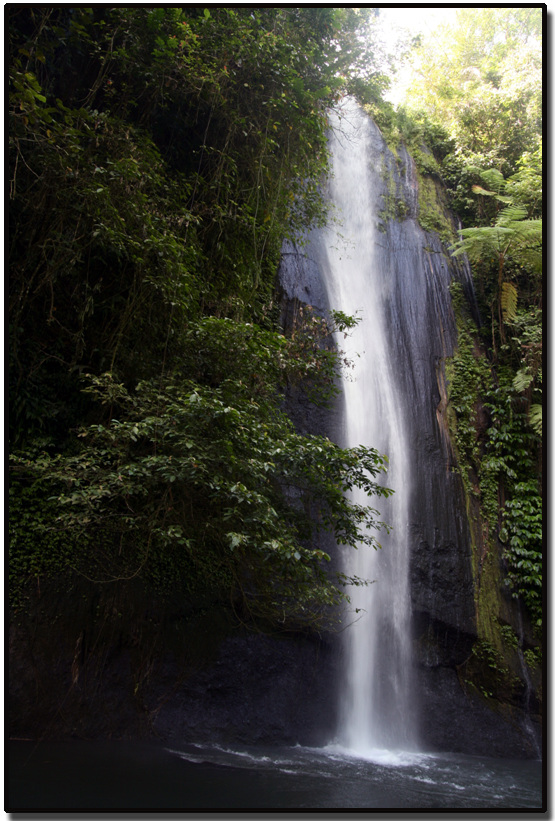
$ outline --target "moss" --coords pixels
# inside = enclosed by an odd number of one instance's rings
[[[488,461],[484,458],[484,446],[482,426],[479,416],[483,396],[487,391],[492,379],[491,366],[475,342],[475,327],[468,313],[460,284],[454,283],[451,290],[458,334],[458,344],[454,355],[445,362],[449,399],[446,412],[450,437],[465,495],[467,516],[471,537],[471,551],[477,633],[480,641],[487,642],[505,661],[512,651],[501,628],[500,617],[506,607],[502,595],[503,577],[496,527],[499,513],[496,477],[491,474]]]
[[[501,656],[505,653],[503,638],[500,630],[499,617],[503,607],[501,596],[502,582],[497,551],[493,540],[489,540],[485,543],[483,553],[478,562],[478,575],[475,579],[475,596],[478,634],[481,639],[490,643]]]
[[[365,111],[373,120],[378,127],[387,146],[392,153],[397,157],[397,150],[402,140],[402,135],[399,127],[397,114],[391,106],[382,102],[366,104],[363,107]]]
[[[408,111],[402,107],[395,110],[391,105],[383,102],[364,105],[364,109],[378,127],[389,150],[400,163],[399,146],[404,145],[411,156],[417,170],[419,190],[419,222],[425,231],[438,233],[444,242],[453,243],[456,238],[448,214],[447,199],[441,180],[441,160],[452,150],[447,133],[420,113]],[[384,220],[402,218],[406,215],[398,212],[399,206],[389,190],[384,209]]]
[[[413,146],[410,150],[411,155],[419,172],[424,175],[435,175],[439,177],[440,173],[440,168],[439,164],[431,152],[426,151],[424,147]]]
[[[475,643],[471,655],[459,671],[466,685],[480,693],[484,698],[494,700],[504,713],[511,704],[518,704],[519,698],[522,688],[522,684],[504,655],[502,651],[498,650],[491,642],[485,639],[481,639]]]
[[[453,283],[451,293],[458,334],[457,348],[453,356],[445,361],[448,401],[445,414],[451,442],[464,492],[470,537],[477,639],[470,656],[458,670],[462,686],[486,700],[489,706],[511,721],[515,719],[515,710],[520,710],[530,682],[524,682],[523,661],[527,666],[535,695],[541,705],[541,660],[535,650],[520,651],[518,638],[510,624],[513,615],[510,601],[504,592],[506,572],[503,564],[502,547],[497,537],[500,513],[499,490],[502,474],[498,472],[502,457],[496,457],[495,438],[491,434],[499,423],[495,418],[495,376],[490,363],[478,342],[478,331],[472,320],[460,284]],[[485,413],[489,407],[492,417]]]
[[[403,167],[403,161],[399,154],[399,147],[404,144],[416,167],[418,184],[418,222],[425,231],[438,234],[444,243],[453,244],[456,239],[452,224],[448,216],[447,200],[440,178],[440,166],[434,156],[423,143],[420,128],[407,127],[406,118],[400,117],[394,112],[366,105],[366,110],[380,129],[383,138],[397,165],[398,171]],[[384,203],[379,216],[383,224],[391,220],[401,221],[407,218],[409,211],[401,186],[395,175],[393,166],[389,165],[384,156],[382,160],[381,175],[385,185],[386,192],[383,197]]]
[[[446,215],[447,211],[446,204],[435,180],[421,172],[417,166],[418,188],[418,222],[426,232],[436,232],[444,243],[451,244],[455,241],[455,237],[452,225]]]
[[[379,214],[382,224],[387,223],[389,220],[402,221],[407,218],[409,211],[409,207],[405,200],[402,187],[397,179],[393,168],[388,163],[384,155],[382,156],[381,163],[381,176],[385,186],[385,193],[383,196],[383,207]],[[401,158],[396,155],[396,162],[398,167],[402,162]]]
[[[452,244],[456,239],[452,225],[447,215],[448,211],[446,196],[440,181],[440,165],[432,153],[425,144],[425,134],[420,126],[405,114],[374,106],[365,106],[366,110],[380,129],[383,138],[391,154],[396,158],[398,165],[402,163],[398,150],[401,144],[405,145],[417,168],[419,209],[418,220],[424,231],[438,233],[443,242]],[[387,192],[384,198],[384,207],[380,215],[384,223],[391,219],[401,220],[407,217],[408,207],[394,179],[393,173],[384,163],[382,167],[382,177],[386,183]]]

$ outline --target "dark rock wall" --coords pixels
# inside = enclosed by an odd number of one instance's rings
[[[405,400],[410,444],[408,459],[412,480],[410,515],[410,568],[414,650],[417,687],[414,703],[418,713],[422,748],[487,755],[536,756],[538,749],[526,710],[514,709],[499,711],[465,684],[462,671],[471,654],[477,635],[471,537],[464,491],[449,438],[445,361],[456,349],[457,332],[450,294],[451,281],[459,281],[477,323],[476,303],[468,263],[450,258],[447,243],[435,232],[425,231],[419,223],[419,178],[413,160],[403,147],[392,154],[377,127],[373,127],[368,154],[377,218],[375,260],[385,284],[389,346]],[[319,232],[298,249],[286,245],[279,278],[284,292],[285,312],[302,300],[323,314],[329,307],[319,271]],[[341,402],[328,419],[327,434],[341,441]],[[433,182],[439,194],[434,205],[446,228],[450,217],[443,211],[440,181]],[[317,427],[321,433],[322,419],[302,418],[303,428]]]
[[[375,263],[386,271],[390,286],[387,323],[390,333],[390,344],[405,397],[411,446],[410,461],[413,486],[410,516],[411,559],[411,589],[415,655],[421,692],[414,698],[420,714],[422,747],[492,755],[537,755],[538,746],[530,730],[530,717],[516,707],[500,710],[497,703],[490,707],[482,697],[470,693],[461,673],[477,637],[474,575],[472,569],[472,542],[465,495],[449,439],[445,358],[451,356],[456,348],[457,334],[449,290],[452,280],[460,282],[471,312],[479,322],[468,263],[450,258],[447,245],[437,234],[424,231],[418,221],[421,203],[418,191],[420,181],[412,158],[402,149],[394,156],[376,132],[374,154],[376,169],[372,179],[384,202],[391,188],[406,205],[403,218],[384,218]],[[440,182],[433,182],[438,195],[434,205],[439,214],[443,209]]]
[[[337,658],[329,643],[316,638],[290,637],[273,637],[250,633],[232,637],[224,642],[215,664],[189,677],[176,688],[175,684],[180,675],[180,666],[169,658],[148,695],[148,708],[156,715],[155,728],[164,738],[197,742],[264,744],[289,744],[324,745],[329,739],[330,728],[335,724],[335,701],[330,681]]]
[[[9,634],[10,691],[7,728],[11,738],[36,740],[59,739],[139,739],[156,738],[175,741],[265,744],[324,744],[334,730],[336,717],[335,683],[339,658],[332,638],[281,633],[271,635],[230,628],[228,616],[207,611],[193,625],[190,618],[176,618],[129,643],[128,634],[108,634],[101,624],[95,625],[76,615],[68,626],[53,618],[55,603],[45,604],[46,593],[34,613],[12,624]],[[83,595],[94,596],[94,591],[82,586]]]

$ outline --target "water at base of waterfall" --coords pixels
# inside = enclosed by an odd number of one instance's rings
[[[525,810],[542,808],[542,767],[540,761],[494,759],[453,754],[397,753],[378,749],[368,751],[367,757],[356,757],[343,748],[332,745],[324,748],[290,747],[275,748],[185,744],[157,745],[133,742],[9,742],[6,811],[67,810],[188,811],[192,810],[363,809]]]

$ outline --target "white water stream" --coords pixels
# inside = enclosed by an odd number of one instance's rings
[[[368,586],[351,588],[353,625],[345,629],[346,653],[345,680],[341,688],[341,721],[339,743],[362,756],[374,756],[379,749],[412,750],[417,749],[411,681],[410,595],[408,572],[408,505],[411,483],[408,461],[409,445],[405,431],[404,414],[411,411],[398,391],[385,322],[388,282],[387,273],[374,263],[376,243],[384,239],[375,226],[380,203],[378,157],[373,156],[370,121],[349,101],[332,124],[334,131],[331,140],[333,177],[330,182],[330,196],[342,224],[321,234],[316,250],[331,307],[362,319],[350,338],[337,341],[354,365],[344,373],[342,386],[345,400],[344,446],[364,445],[374,447],[389,457],[389,470],[383,481],[396,492],[390,499],[377,502],[383,520],[393,527],[389,536],[383,530],[378,537],[383,549],[377,551],[365,546],[349,553],[346,573],[375,581]],[[358,503],[369,503],[363,498],[355,498]]]

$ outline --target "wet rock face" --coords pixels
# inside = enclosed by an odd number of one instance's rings
[[[121,646],[104,655],[91,653],[80,667],[78,676],[72,675],[72,653],[61,647],[42,652],[47,642],[35,643],[23,630],[13,629],[11,633],[12,648],[8,730],[10,737],[22,739],[137,739],[153,737],[163,740],[258,744],[325,744],[334,733],[336,718],[334,693],[339,655],[333,648],[333,639],[326,641],[302,636],[272,637],[247,632],[227,638],[221,644],[215,660],[210,664],[190,666],[186,659],[167,652],[148,659],[148,675],[137,685],[147,666],[138,663],[134,652]]]
[[[465,263],[449,258],[438,234],[424,231],[418,222],[418,181],[413,161],[403,149],[394,158],[375,127],[369,155],[377,213],[381,213],[374,263],[385,275],[385,310],[393,368],[405,398],[410,450],[407,456],[411,485],[408,537],[410,544],[410,582],[416,691],[414,706],[420,717],[420,738],[423,749],[455,751],[471,754],[527,756],[536,754],[523,728],[527,717],[517,709],[512,716],[496,714],[477,693],[466,688],[459,672],[470,656],[477,637],[472,566],[471,541],[462,482],[455,471],[455,460],[450,444],[446,414],[447,388],[444,363],[456,347],[456,328],[450,293],[451,281],[459,281],[473,311],[475,302],[470,272]],[[328,307],[317,263],[309,244],[298,249],[287,245],[279,274],[286,304],[305,301],[323,313]],[[310,410],[302,417],[303,430],[323,432],[341,441],[341,405],[327,421],[310,417]],[[395,193],[395,213],[387,215],[381,207],[390,200]]]
[[[310,249],[296,246],[289,242],[285,242],[283,249],[278,276],[279,287],[282,291],[282,324],[286,327],[290,326],[290,316],[295,304],[301,304],[310,305],[318,315],[324,315],[329,307],[328,300],[318,264],[310,255]]]
[[[436,665],[426,670],[420,669],[420,731],[428,751],[445,751],[504,758],[537,758],[538,749],[530,733],[524,729],[526,717],[522,711],[514,710],[510,720],[487,706],[485,700],[465,691],[454,667]]]
[[[300,637],[276,638],[251,633],[230,638],[223,643],[215,665],[189,676],[176,690],[175,682],[179,680],[179,666],[169,660],[148,697],[148,705],[155,715],[154,730],[165,738],[196,741],[239,742],[250,744],[296,744],[319,745],[327,742],[334,730],[336,718],[333,679],[338,656],[329,643]]]

